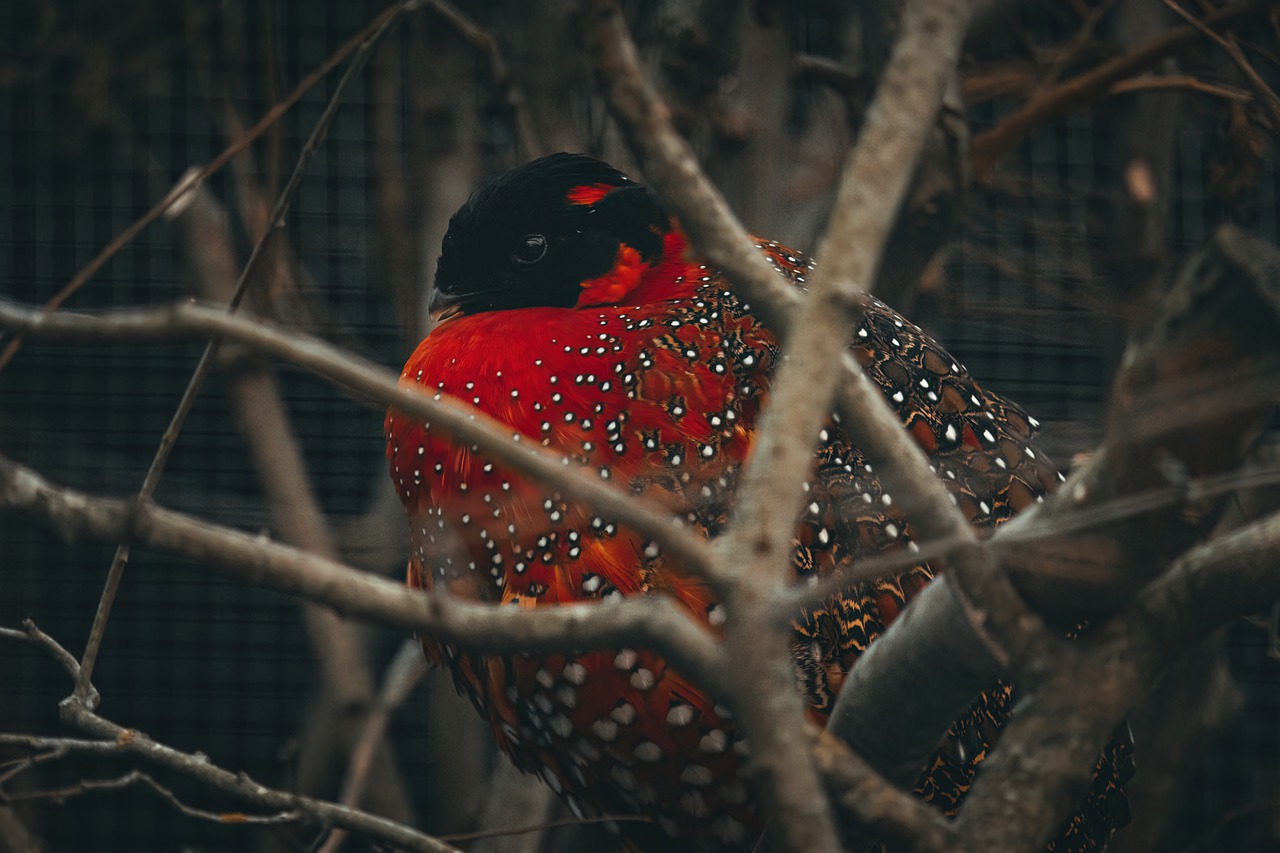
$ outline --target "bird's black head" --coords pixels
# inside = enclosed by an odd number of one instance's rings
[[[431,310],[433,317],[536,306],[567,307],[615,302],[638,283],[642,270],[661,261],[664,233],[670,229],[669,219],[655,195],[606,163],[578,154],[561,153],[541,158],[493,179],[481,186],[451,219],[437,267]]]

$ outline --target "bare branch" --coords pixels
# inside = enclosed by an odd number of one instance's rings
[[[139,731],[122,727],[100,716],[74,694],[60,704],[62,721],[96,737],[93,741],[0,733],[0,743],[38,750],[49,750],[64,754],[86,754],[140,758],[175,772],[261,808],[284,814],[299,813],[325,826],[338,826],[397,847],[422,853],[461,853],[457,849],[437,839],[390,820],[348,807],[266,787],[255,782],[243,773],[233,773],[214,764],[203,754],[182,752],[155,741]],[[238,812],[212,818],[227,823],[284,822],[280,820],[251,820]],[[72,657],[51,638],[45,646],[60,661]],[[187,808],[174,797],[169,801],[185,812]],[[153,788],[164,797],[164,789],[154,784]],[[75,672],[72,680],[81,681],[80,673]],[[193,815],[203,817],[207,812]]]
[[[508,115],[525,159],[532,159],[550,153],[540,138],[529,114],[523,93],[511,75],[509,66],[493,34],[482,28],[454,5],[446,0],[426,0],[426,6],[439,15],[458,31],[468,43],[485,57],[488,63],[496,100],[501,103]]]
[[[792,354],[777,378],[776,389],[787,399],[773,398],[752,458],[769,466],[744,480],[735,527],[748,535],[724,548],[726,566],[741,566],[742,585],[725,598],[730,617],[727,643],[749,643],[736,658],[743,662],[742,683],[751,686],[751,700],[736,710],[762,767],[776,844],[791,849],[823,849],[836,846],[812,766],[796,760],[800,702],[790,687],[791,674],[782,654],[783,626],[755,616],[762,592],[746,588],[776,575],[790,557],[794,513],[788,511],[812,462],[811,448],[838,384],[843,387],[840,410],[854,441],[867,450],[878,469],[887,458],[903,484],[909,509],[928,506],[939,511],[946,533],[968,528],[942,487],[929,473],[920,450],[909,442],[901,424],[850,357],[842,358],[843,371],[829,369],[831,342],[844,343],[858,304],[856,295],[868,288],[924,138],[954,67],[968,19],[969,4],[946,2],[912,4],[881,90],[883,98],[846,178],[829,237],[820,252],[819,274],[834,284],[816,286],[793,325],[789,320],[799,297],[771,268],[698,167],[691,150],[671,125],[670,112],[651,88],[617,6],[604,1],[587,3],[583,27],[608,102],[645,174],[673,208],[697,249],[733,279]],[[787,495],[786,510],[778,512],[778,496]],[[761,625],[771,625],[773,637],[761,636]],[[796,341],[805,336],[819,343],[809,347]],[[973,649],[989,658],[980,642]]]
[[[83,780],[77,783],[57,789],[36,791],[5,797],[11,802],[34,801],[51,801],[62,803],[71,798],[97,791],[113,791],[135,786],[141,786],[149,789],[182,814],[194,818],[220,824],[251,825],[277,825],[298,822],[303,815],[296,811],[284,811],[273,814],[257,815],[234,812],[217,813],[193,807],[184,803],[170,790],[142,771],[134,770],[119,777],[102,780]],[[5,742],[4,736],[0,734],[0,743]]]
[[[1280,98],[1272,88],[1265,82],[1245,56],[1237,44],[1234,37],[1224,37],[1215,32],[1203,21],[1190,13],[1174,0],[1162,0],[1165,6],[1181,17],[1221,48],[1237,67],[1256,94],[1260,103],[1266,112],[1273,137],[1280,139]]]
[[[752,455],[743,473],[738,500],[721,550],[727,566],[736,567],[742,580],[751,583],[767,602],[784,569],[789,575],[803,484],[812,474],[814,447],[823,424],[829,417],[838,386],[851,372],[830,369],[846,355],[849,336],[861,316],[862,299],[874,278],[885,244],[954,70],[969,20],[969,3],[944,1],[907,3],[896,44],[864,123],[861,137],[849,156],[834,209],[817,253],[821,261],[809,283],[809,294],[792,313],[768,406],[763,413]],[[794,760],[802,733],[787,711],[799,722],[801,700],[795,693],[790,672],[779,672],[772,692],[761,692],[738,713],[766,772],[777,773],[778,796],[772,826],[781,824],[780,812],[815,831],[822,827],[812,813],[820,800],[809,787],[819,785],[812,768]],[[727,646],[749,670],[764,614],[752,609],[736,612],[731,601]],[[867,408],[893,422],[891,442],[907,440],[899,419],[890,413],[881,394],[860,375],[854,374],[874,399]],[[820,836],[790,836],[791,849],[818,849]],[[872,420],[866,410],[849,412],[842,408],[842,417],[856,416],[859,426]],[[769,733],[764,744],[755,726]],[[929,470],[914,460],[918,472]]]
[[[662,509],[628,494],[610,483],[573,468],[565,457],[532,445],[480,411],[409,384],[401,385],[391,371],[308,335],[192,303],[91,317],[66,313],[47,315],[0,298],[0,326],[16,329],[29,336],[62,340],[119,342],[168,339],[196,334],[218,335],[231,338],[291,362],[381,405],[394,407],[463,442],[467,442],[497,460],[605,513],[660,543],[664,551],[679,559],[682,569],[715,585],[716,579],[710,574],[711,556],[706,540],[682,528],[681,522]]]
[[[1173,28],[1144,42],[1125,54],[1106,61],[1079,75],[1035,94],[1020,110],[1002,120],[999,124],[975,137],[972,148],[973,179],[981,184],[989,181],[1000,158],[1024,139],[1032,130],[1063,113],[1084,104],[1106,92],[1111,85],[1148,67],[1164,56],[1199,37],[1201,31],[1188,25]],[[1253,4],[1245,3],[1222,8],[1203,18],[1204,25],[1217,26],[1254,9]]]
[[[375,32],[399,15],[420,5],[421,0],[408,0],[383,11],[362,30],[337,49],[317,68],[305,77],[286,98],[273,106],[245,135],[233,142],[208,164],[189,172],[158,202],[145,214],[122,232],[44,305],[44,312],[54,312],[124,247],[130,243],[144,230],[186,196],[187,192],[206,178],[215,173],[269,129],[303,96]],[[21,338],[13,338],[0,353],[0,371],[11,361],[21,344]]]
[[[786,310],[799,300],[799,295],[789,287],[754,245],[724,199],[700,169],[692,149],[672,124],[670,110],[652,87],[619,9],[612,0],[588,0],[584,5],[583,20],[584,37],[606,100],[645,176],[674,211],[697,250],[732,280],[754,305],[756,311],[774,331],[785,328]]]
[[[816,736],[813,748],[816,761],[836,802],[861,823],[900,845],[902,849],[912,851],[939,851],[957,849],[956,838],[949,821],[937,810],[898,788],[882,777],[842,741],[831,733],[825,731]]]
[[[327,605],[350,616],[430,633],[447,641],[489,652],[534,652],[606,647],[636,643],[659,650],[684,672],[720,696],[722,671],[717,645],[705,628],[693,622],[680,607],[664,596],[635,597],[599,605],[570,605],[535,611],[468,602],[445,595],[424,593],[268,539],[208,523],[148,504],[94,498],[50,484],[34,472],[0,456],[0,507],[30,512],[49,523],[63,536],[107,540],[121,539],[201,561],[245,582],[278,590]]]
[[[311,485],[311,479],[277,383],[262,359],[244,359],[229,378],[231,407],[248,448],[277,534],[284,542],[335,561],[341,560],[337,544]],[[368,640],[364,628],[346,621],[327,608],[306,604],[303,615],[308,639],[319,664],[322,690],[326,695],[306,725],[326,729],[324,738],[306,737],[298,759],[300,792],[315,792],[326,767],[346,757],[358,740],[360,725],[374,696],[374,678],[368,663]],[[234,247],[226,212],[209,191],[201,187],[175,221],[174,235],[196,290],[213,299],[230,297],[236,280]],[[413,809],[392,753],[380,737],[371,747],[380,750],[370,804],[373,810],[405,823],[413,823]]]
[[[272,210],[267,229],[259,236],[237,281],[226,308],[228,314],[235,312],[243,298],[273,234],[284,228],[286,214],[305,173],[321,144],[350,84],[356,77],[371,54],[372,48],[399,18],[399,14],[417,0],[409,0],[405,4],[391,8],[378,18],[378,26],[369,30],[356,48],[351,62],[336,86],[330,99],[302,149],[292,175],[281,192]],[[139,504],[149,501],[157,488],[170,454],[181,432],[187,416],[199,395],[216,358],[221,342],[216,336],[207,344],[157,449],[136,498]],[[105,632],[115,597],[129,559],[129,546],[120,544],[113,557],[81,660],[82,675],[76,691],[82,699],[87,697],[87,688]]]
[[[1051,672],[1009,724],[956,823],[956,830],[969,849],[1012,849],[1030,847],[1048,835],[1065,816],[1089,783],[1096,755],[1113,729],[1153,686],[1166,669],[1212,629],[1267,602],[1280,599],[1280,573],[1274,570],[1280,554],[1280,514],[1275,514],[1189,552],[1095,636],[1083,641],[1065,666]]]
[[[1187,74],[1141,74],[1118,81],[1110,86],[1109,93],[1115,95],[1148,91],[1184,91],[1234,102],[1246,103],[1253,100],[1253,96],[1238,87],[1207,81]]]
[[[1242,491],[1280,484],[1280,467],[1246,467],[1238,470],[1112,498],[1104,503],[1060,515],[1051,520],[1043,517],[1023,527],[1003,531],[987,544],[997,557],[1005,549],[1046,538],[1067,536],[1091,530],[1105,524],[1184,504],[1198,504]],[[793,618],[806,607],[811,607],[856,584],[866,583],[897,574],[921,562],[944,561],[969,542],[966,536],[931,540],[915,551],[888,551],[858,562],[857,566],[837,573],[816,584],[791,587],[778,593],[774,603],[778,618]]]

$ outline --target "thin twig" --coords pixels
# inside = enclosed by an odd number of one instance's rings
[[[1185,91],[1234,102],[1247,103],[1254,100],[1253,96],[1238,87],[1207,81],[1190,75],[1142,74],[1116,82],[1109,87],[1109,94],[1114,95],[1145,91]]]
[[[1050,538],[1080,533],[1102,525],[1179,504],[1193,505],[1239,491],[1280,484],[1280,467],[1249,467],[1223,474],[1193,479],[1187,482],[1113,498],[1103,503],[1053,518],[1036,517],[1023,527],[1004,526],[995,530],[987,544],[998,556],[1003,549]],[[790,618],[853,586],[893,576],[923,562],[945,561],[957,549],[968,544],[968,537],[952,537],[947,539],[931,539],[912,551],[905,548],[884,552],[858,562],[854,567],[838,572],[818,583],[791,587],[779,593],[774,603],[778,618]]]
[[[272,235],[283,228],[289,207],[305,173],[321,144],[350,84],[364,65],[377,41],[399,20],[401,14],[419,1],[410,0],[386,11],[376,19],[378,25],[363,32],[353,57],[303,148],[290,178],[274,205],[267,228],[255,243],[226,307],[227,314],[234,313],[244,296]],[[156,451],[135,501],[140,506],[150,501],[191,409],[202,390],[221,345],[221,338],[214,337],[208,342]],[[92,674],[117,592],[130,556],[127,530],[113,557],[81,660],[82,672],[76,695],[87,699],[87,684]]]
[[[583,818],[569,818],[506,828],[499,828],[463,833],[457,833],[441,836],[442,840],[453,842],[466,842],[533,833],[540,833],[546,830],[560,827],[618,823],[653,823],[653,818],[643,815],[603,815]]]
[[[272,814],[258,815],[239,812],[213,812],[186,805],[172,791],[158,782],[148,774],[138,770],[133,770],[113,779],[83,780],[63,788],[42,790],[4,796],[9,802],[36,801],[52,801],[60,804],[71,798],[97,791],[115,791],[139,785],[149,789],[182,814],[197,819],[222,824],[245,825],[276,825],[296,823],[304,816],[298,811],[283,811]]]
[[[469,43],[487,59],[496,98],[506,110],[525,159],[532,159],[549,153],[541,140],[532,120],[523,94],[510,72],[510,68],[495,37],[447,0],[426,0],[426,6],[438,14],[457,30]]]
[[[141,732],[123,727],[99,715],[73,694],[59,705],[62,721],[93,736],[95,740],[0,734],[0,743],[47,750],[65,750],[67,754],[85,754],[136,757],[178,773],[258,807],[280,813],[297,812],[324,826],[339,826],[399,849],[429,853],[462,853],[454,847],[438,839],[379,816],[348,807],[264,786],[242,773],[233,773],[214,764],[202,753],[184,753],[153,740]],[[49,638],[40,644],[60,661],[75,660],[58,643]],[[239,813],[233,813],[227,823],[248,822],[235,819]],[[72,681],[81,681],[78,672],[72,672]],[[10,637],[15,632],[7,631],[3,636]]]
[[[830,791],[838,803],[861,823],[899,844],[893,849],[940,851],[958,849],[950,823],[933,807],[889,783],[841,740],[829,732],[821,732],[814,740],[813,750],[819,768],[825,777]]]
[[[1215,32],[1200,19],[1191,14],[1174,0],[1162,0],[1165,6],[1181,17],[1221,48],[1238,68],[1258,97],[1259,101],[1267,113],[1272,134],[1275,138],[1280,139],[1280,99],[1275,92],[1261,77],[1241,51],[1233,36],[1227,38]]]
[[[1059,84],[1036,94],[1020,109],[989,130],[977,135],[973,141],[971,158],[974,180],[980,184],[989,181],[999,159],[1020,142],[1035,128],[1074,108],[1086,103],[1103,93],[1114,83],[1150,66],[1162,57],[1199,37],[1201,32],[1190,25],[1173,28],[1140,44],[1125,54],[1106,61]],[[1254,9],[1254,3],[1244,3],[1227,7],[1207,15],[1201,22],[1209,26],[1222,24]]]
[[[386,9],[367,26],[337,49],[316,69],[305,77],[285,99],[276,104],[245,134],[231,143],[216,157],[207,164],[184,175],[171,190],[146,213],[123,231],[43,306],[46,312],[54,312],[123,248],[133,241],[144,229],[158,219],[200,182],[215,173],[269,129],[308,91],[324,78],[367,38],[390,20],[421,1],[410,0],[405,3]],[[0,353],[0,371],[8,364],[21,346],[21,338],[13,338]]]
[[[556,801],[553,791],[546,785],[532,784],[528,776],[509,761],[499,761],[486,780],[484,799],[476,818],[476,831],[470,834],[477,839],[470,853],[538,853],[543,847],[544,833],[539,830],[548,820]],[[520,826],[526,824],[539,829],[514,834],[503,831],[504,827]]]
[[[369,712],[364,718],[363,725],[348,763],[348,773],[338,801],[344,806],[359,807],[380,746],[384,743],[384,736],[392,716],[408,697],[427,671],[426,660],[417,640],[409,639],[404,641],[388,668],[381,687]],[[347,834],[343,829],[335,829],[316,853],[337,853]]]

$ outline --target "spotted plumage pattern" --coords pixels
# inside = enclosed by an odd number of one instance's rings
[[[690,257],[686,239],[649,193],[607,165],[576,155],[553,155],[483,186],[452,221],[438,272],[434,311],[445,318],[408,359],[402,379],[470,405],[511,427],[514,435],[564,454],[573,463],[666,508],[712,539],[726,522],[779,354],[776,340],[718,272]],[[750,752],[728,713],[649,650],[621,648],[552,655],[481,655],[426,638],[427,655],[450,666],[458,686],[488,720],[499,745],[521,769],[538,774],[578,814],[643,814],[654,820],[637,838],[665,850],[676,840],[692,849],[750,849],[763,827],[744,771]],[[411,584],[474,599],[530,608],[662,592],[715,630],[724,620],[723,608],[650,540],[561,496],[394,411],[386,419],[391,476],[412,520]],[[1023,409],[979,387],[961,365],[919,328],[874,299],[851,339],[853,351],[975,527],[997,526],[1053,489],[1059,475],[1031,441],[1037,423]],[[886,550],[917,549],[911,526],[833,413],[824,430],[796,534],[794,564],[797,583],[822,578]],[[893,578],[858,586],[811,609],[795,624],[794,661],[814,719],[825,720],[851,665],[933,575],[923,562]],[[1000,686],[983,696],[953,730],[917,786],[919,796],[952,814],[1011,708],[1011,689]],[[1120,746],[1102,759],[1094,792],[1054,843],[1059,850],[1091,850],[1108,834],[1124,802],[1115,773]],[[803,286],[814,262],[776,242],[758,241],[759,250],[798,286]]]

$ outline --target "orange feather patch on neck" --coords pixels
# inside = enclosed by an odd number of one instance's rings
[[[602,182],[589,185],[583,185],[571,189],[567,195],[567,200],[574,204],[588,206],[593,205],[617,187]]]
[[[588,306],[615,303],[638,286],[647,267],[639,252],[623,242],[619,248],[613,268],[601,276],[581,282],[582,293],[574,306],[579,308]]]

